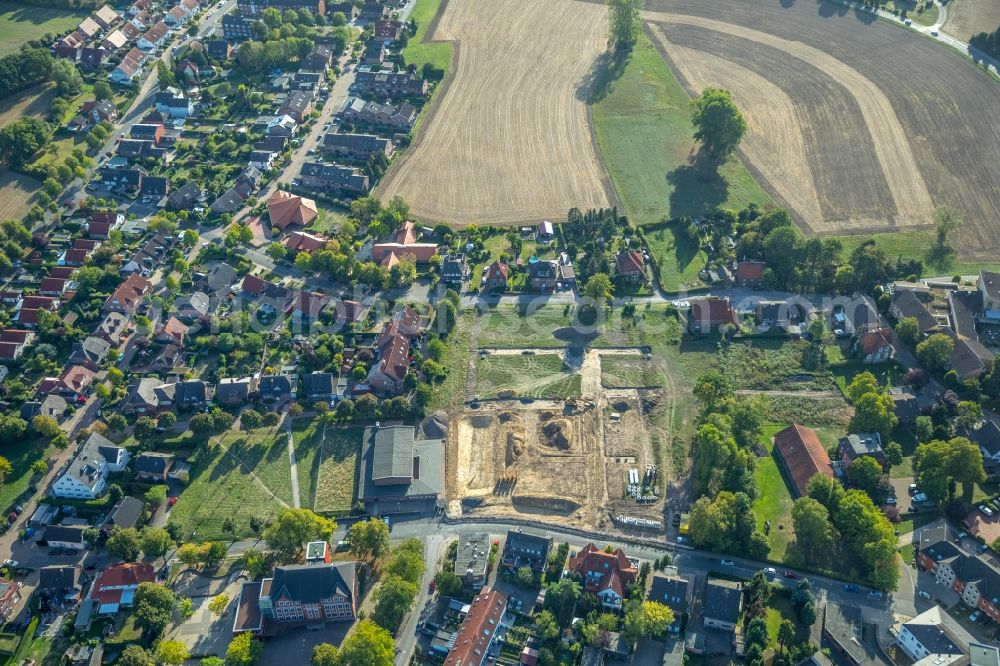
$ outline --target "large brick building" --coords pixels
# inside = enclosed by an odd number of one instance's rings
[[[1000,622],[1000,571],[983,557],[969,554],[956,544],[948,539],[947,526],[942,528],[925,530],[921,535],[920,548],[916,558],[919,566],[926,571],[933,574],[937,583],[945,585],[958,594],[966,605],[981,611],[995,622]]]
[[[234,633],[269,633],[269,626],[349,621],[355,619],[357,591],[354,562],[331,563],[276,566],[273,576],[262,580],[245,583],[242,588],[233,629]]]

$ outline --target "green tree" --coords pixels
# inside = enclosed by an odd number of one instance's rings
[[[792,509],[792,518],[797,546],[804,555],[813,558],[823,558],[829,554],[834,544],[832,531],[832,527],[829,521],[829,512],[823,504],[811,497],[805,496],[796,500]]]
[[[417,585],[395,574],[389,574],[383,580],[375,594],[375,611],[372,615],[373,620],[390,631],[398,629],[403,617],[413,604],[413,600],[417,598]]]
[[[454,597],[460,594],[464,587],[464,582],[458,575],[451,571],[442,570],[437,573],[434,578],[437,593],[443,597]]]
[[[609,41],[612,46],[619,50],[627,50],[633,48],[640,31],[639,9],[641,3],[637,0],[608,0],[610,33]]]
[[[554,615],[548,610],[543,610],[536,615],[534,626],[538,636],[544,642],[550,642],[558,638],[560,631],[559,625]]]
[[[693,112],[692,121],[696,129],[694,138],[702,143],[719,162],[725,161],[735,151],[747,129],[747,124],[740,111],[733,102],[729,91],[723,89],[707,87],[700,96],[692,101]]]
[[[874,375],[869,371],[865,371],[855,376],[855,377],[847,387],[845,392],[848,398],[852,403],[857,401],[864,395],[871,393],[879,393],[881,389]]]
[[[782,651],[787,651],[789,647],[793,644],[795,637],[795,628],[793,623],[787,619],[783,619],[778,627],[777,639],[779,646]]]
[[[895,331],[899,339],[906,344],[912,346],[918,343],[921,337],[921,332],[919,322],[916,317],[906,317],[897,324]]]
[[[847,471],[848,477],[853,484],[864,491],[871,497],[875,499],[877,495],[879,483],[883,475],[883,470],[881,465],[871,456],[860,456],[850,463]]]
[[[154,662],[152,656],[144,649],[140,645],[131,644],[125,648],[115,663],[119,666],[154,666]]]
[[[518,584],[527,587],[533,586],[535,582],[535,575],[531,568],[526,566],[518,568],[515,572],[514,580]]]
[[[254,666],[259,662],[263,649],[261,643],[254,640],[252,634],[245,632],[234,637],[227,648],[225,662],[226,666]]]
[[[138,558],[142,548],[142,544],[138,530],[134,528],[114,528],[106,543],[106,547],[109,553],[113,556],[128,562],[134,561]]]
[[[350,550],[356,557],[377,559],[385,555],[389,548],[389,530],[385,522],[377,518],[356,522],[347,530],[347,539],[350,545]]]
[[[961,484],[963,488],[963,497],[970,502],[976,484],[984,481],[986,477],[983,467],[981,449],[964,437],[955,437],[948,441],[934,440],[918,446],[914,455],[913,464],[916,480],[925,494],[934,501],[939,502],[952,499],[952,484]]]
[[[360,620],[356,625],[353,632],[342,642],[340,649],[343,666],[392,666],[394,659],[394,643],[390,633],[370,620]]]
[[[837,480],[832,477],[820,474],[815,474],[807,483],[807,493],[809,497],[816,500],[826,508],[829,514],[833,514],[838,511],[840,502],[845,492],[843,486]]]
[[[603,273],[595,273],[587,280],[581,292],[587,297],[599,303],[608,301],[612,298],[613,288],[611,282],[607,274]]]
[[[696,382],[693,390],[694,394],[702,403],[706,412],[718,411],[723,402],[728,400],[736,394],[729,379],[717,371],[711,371],[700,376]]]
[[[134,619],[135,625],[143,630],[144,634],[147,638],[154,638],[158,636],[170,621],[176,601],[174,594],[165,586],[154,583],[140,583],[135,591],[133,604],[135,608]]]
[[[919,343],[916,348],[916,356],[921,365],[931,372],[942,373],[950,366],[950,357],[954,347],[954,341],[948,335],[941,333],[936,333]]]
[[[384,569],[385,573],[398,576],[406,581],[416,583],[421,579],[425,569],[425,565],[423,557],[423,544],[419,539],[412,538],[405,541],[393,549],[392,554]]]
[[[341,666],[341,658],[339,649],[334,645],[327,643],[323,643],[314,646],[310,661],[310,666]]]
[[[879,433],[884,440],[888,439],[890,433],[899,421],[895,415],[895,405],[890,395],[883,393],[866,393],[854,402],[855,414],[850,427],[851,432]]]
[[[900,465],[903,461],[903,451],[902,447],[898,442],[892,441],[884,448],[888,464],[892,466]]]
[[[113,92],[109,83],[98,78],[93,85],[93,90],[96,100],[109,100],[113,99]]]
[[[57,436],[61,431],[58,423],[54,417],[40,414],[33,417],[31,422],[33,430],[46,439],[51,439]]]
[[[142,530],[141,539],[142,552],[149,557],[159,557],[164,555],[173,543],[173,541],[166,529],[153,527],[147,527]]]
[[[156,663],[172,666],[180,666],[191,657],[190,652],[187,648],[184,643],[178,640],[168,640],[159,642],[156,651]]]
[[[949,236],[962,225],[963,220],[960,214],[954,209],[946,205],[937,209],[934,214],[936,226],[935,237],[935,243],[926,251],[925,258],[927,264],[938,270],[948,270],[954,262],[955,251],[948,242]]]
[[[302,550],[302,544],[316,540],[327,540],[336,528],[336,521],[324,518],[307,509],[288,508],[283,510],[274,521],[264,532],[264,538],[270,548],[286,561],[289,561]]]
[[[224,615],[229,605],[230,599],[228,594],[223,593],[218,595],[211,600],[208,606],[210,612],[217,616],[221,616]]]

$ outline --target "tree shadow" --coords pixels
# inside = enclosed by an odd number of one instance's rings
[[[576,99],[589,104],[593,104],[602,100],[611,92],[614,82],[621,77],[631,57],[631,51],[624,51],[616,50],[603,52],[592,64],[591,68],[577,84],[575,93]]]
[[[702,145],[695,155],[689,158],[688,163],[667,173],[666,180],[672,187],[670,198],[671,217],[695,217],[716,209],[728,199],[728,183],[718,170],[718,165]]]
[[[795,0],[780,0],[780,6],[786,9],[790,8],[795,4]]]
[[[818,15],[823,18],[827,18],[835,16],[842,17],[846,15],[848,11],[848,7],[835,2],[831,2],[827,0],[820,0],[818,4]]]

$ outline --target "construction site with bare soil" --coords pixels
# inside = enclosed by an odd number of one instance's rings
[[[533,350],[480,350],[470,358],[470,390],[489,385],[491,396],[469,395],[465,411],[452,417],[448,433],[447,480],[449,513],[516,518],[557,523],[582,528],[651,534],[663,531],[667,482],[670,476],[653,445],[655,435],[667,439],[651,424],[649,413],[664,397],[664,390],[640,387],[604,389],[602,378],[602,357],[625,359],[637,364],[654,362],[636,349],[584,349],[549,350],[539,359]],[[526,368],[547,369],[546,382],[567,382],[577,388],[572,396],[524,397],[537,389],[537,381],[527,374],[497,390],[497,364],[502,360]],[[477,370],[489,375],[490,381],[476,379]],[[553,375],[558,370],[566,375],[563,381]]]

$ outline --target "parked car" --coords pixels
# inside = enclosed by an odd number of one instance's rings
[[[764,573],[770,576],[777,575],[777,571],[775,568],[771,567],[767,567],[763,569]]]
[[[870,599],[881,600],[884,596],[883,592],[876,590],[872,590],[874,591],[869,592],[867,596]]]
[[[918,596],[925,599],[930,600],[932,596],[927,592],[922,590],[918,592]]]
[[[19,562],[16,560],[8,559],[4,560],[4,561],[2,566],[15,568],[15,569],[19,566]]]
[[[981,611],[980,610],[976,610],[969,616],[969,620],[973,622],[977,622],[979,619],[981,615]]]
[[[915,493],[919,492],[918,487],[916,483],[911,483],[908,487],[908,492],[912,495],[917,494]]]
[[[912,501],[915,503],[922,503],[927,501],[927,497],[923,492],[919,492],[914,495]]]
[[[795,579],[797,578],[797,574],[795,572],[791,571],[787,571],[783,574],[785,578],[791,579]]]
[[[729,559],[722,559],[720,563],[724,566],[735,566],[735,562],[733,560]]]
[[[986,506],[982,504],[977,507],[980,512],[987,517],[993,517],[993,510]]]
[[[855,593],[859,592],[861,588],[855,584],[847,583],[849,584],[844,584],[843,588],[846,592]]]

